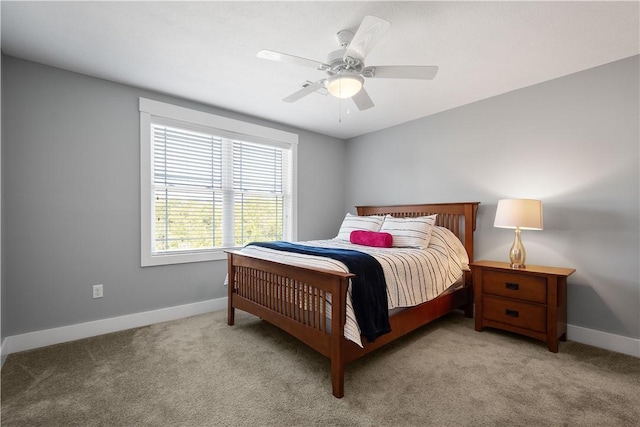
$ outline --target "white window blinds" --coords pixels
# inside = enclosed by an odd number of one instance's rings
[[[149,234],[143,233],[143,265],[152,265],[179,262],[175,256],[216,251],[226,248],[242,246],[252,241],[292,240],[294,236],[295,212],[294,172],[295,145],[249,134],[245,136],[233,129],[218,129],[201,124],[143,113],[141,107],[141,117],[148,122],[148,133],[141,131],[141,138],[148,137],[149,179],[149,194],[144,195],[145,167],[142,174],[143,200],[143,228],[147,211]],[[147,254],[144,248],[145,235],[150,242]],[[153,261],[169,255],[173,255],[170,261]],[[196,261],[222,258],[207,258],[197,257]],[[145,209],[145,197],[150,203]],[[146,150],[143,144],[142,152],[143,158]]]
[[[152,120],[152,127],[154,159],[153,180],[155,204],[154,254],[169,251],[197,250],[241,246],[253,241],[270,241],[285,239],[284,224],[290,200],[289,181],[285,176],[287,157],[285,149],[254,143],[232,140],[183,128],[164,125],[161,120]]]
[[[222,145],[221,140],[210,135],[163,125],[153,122],[152,127],[154,159],[153,180],[155,206],[155,214],[154,253],[166,251],[204,249],[222,246],[221,212],[222,206]]]

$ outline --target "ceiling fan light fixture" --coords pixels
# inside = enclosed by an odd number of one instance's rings
[[[350,73],[341,73],[330,77],[327,79],[326,86],[329,93],[335,97],[344,99],[349,98],[357,94],[363,87],[364,80],[361,75]]]

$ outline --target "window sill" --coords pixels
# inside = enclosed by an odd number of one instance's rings
[[[141,265],[143,267],[189,263],[200,262],[226,260],[228,256],[223,248],[218,250],[205,251],[201,252],[187,253],[163,254],[159,255],[142,254]]]

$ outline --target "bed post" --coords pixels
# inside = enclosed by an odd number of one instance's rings
[[[478,206],[479,203],[469,203],[464,205],[464,216],[465,220],[464,227],[464,233],[465,247],[466,247],[470,263],[474,262],[474,251],[473,234],[476,229],[476,218]],[[467,302],[464,306],[464,315],[468,318],[473,318],[474,310],[474,293],[473,289],[472,276],[470,271],[465,271],[465,281],[468,286],[468,293]]]
[[[344,277],[339,280],[338,292],[332,294],[333,304],[332,302],[331,337],[331,347],[330,354],[332,387],[333,395],[337,398],[342,398],[344,395],[344,366],[345,368],[344,346],[345,341],[344,334],[344,327],[346,319],[346,302],[349,279]],[[340,301],[339,305],[335,303],[336,299]]]
[[[234,325],[235,317],[235,310],[233,306],[233,298],[235,279],[235,269],[233,265],[233,256],[232,252],[227,254],[228,260],[228,284],[227,282],[228,290],[228,325]]]

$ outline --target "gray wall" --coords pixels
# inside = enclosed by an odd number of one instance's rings
[[[535,198],[544,201],[544,231],[522,231],[528,263],[576,268],[576,273],[569,278],[568,299],[568,322],[573,325],[640,339],[639,158],[639,56],[616,62],[522,89],[347,141],[346,208],[359,204],[462,201],[481,201],[476,238],[476,259],[508,260],[508,252],[513,240],[513,230],[492,228],[497,200],[503,198]]]
[[[2,315],[2,337],[227,296],[223,283],[226,270],[225,260],[169,266],[140,268],[139,97],[141,96],[299,133],[298,238],[305,239],[333,237],[344,215],[344,173],[346,169],[344,141],[118,84],[4,56],[2,62],[3,197],[5,276],[2,299],[6,302]],[[104,299],[92,299],[91,284],[104,283]]]

